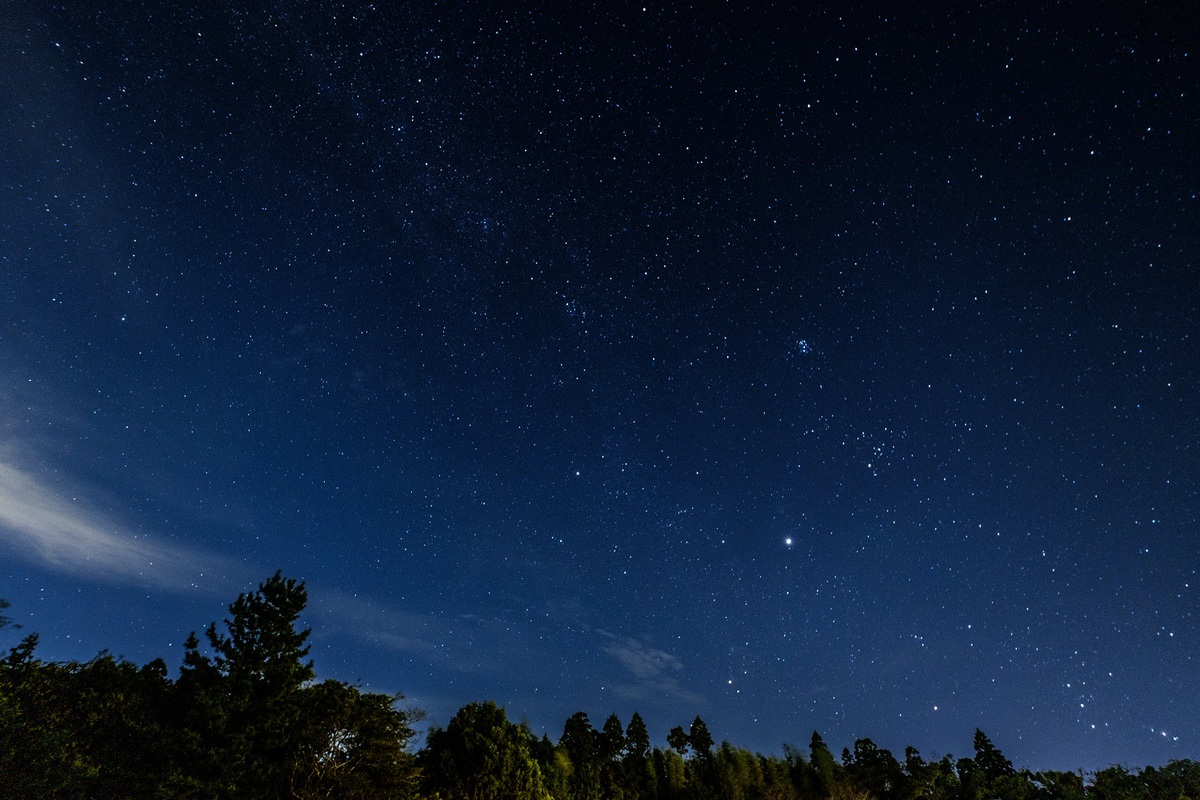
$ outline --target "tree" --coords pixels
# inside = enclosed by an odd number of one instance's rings
[[[690,727],[688,740],[696,756],[703,759],[711,757],[714,741],[704,721],[697,714]]]
[[[572,768],[569,784],[572,796],[578,800],[590,800],[600,797],[602,768],[599,749],[601,736],[594,730],[586,713],[580,710],[566,720],[559,744],[571,762]]]
[[[723,742],[713,757],[713,786],[716,796],[730,800],[746,800],[747,798],[763,796],[765,787],[762,763],[752,752],[732,746],[729,742]]]
[[[686,765],[680,752],[676,749],[664,749],[655,748],[652,754],[652,758],[654,773],[654,785],[657,791],[657,797],[661,800],[676,800],[683,797],[687,788]],[[686,737],[681,728],[676,728],[680,734]]]
[[[704,721],[697,715],[691,724],[688,735],[688,742],[694,754],[688,763],[691,789],[694,796],[700,799],[719,796],[719,788],[713,753],[714,741]]]
[[[213,654],[205,655],[194,632],[187,639],[179,679],[173,683],[159,658],[141,667],[103,652],[89,662],[43,663],[35,657],[37,635],[29,636],[0,661],[0,798],[201,798],[410,797],[415,790],[415,767],[406,747],[412,734],[409,713],[396,708],[396,697],[366,693],[334,680],[311,686],[313,664],[306,660],[308,631],[295,628],[306,601],[304,585],[276,574],[252,593],[241,595],[230,607],[223,634],[210,625],[206,634]]]
[[[649,756],[651,745],[648,730],[643,719],[636,710],[632,715],[625,732],[626,750],[626,758],[640,762],[645,761]]]
[[[816,783],[815,771],[811,764],[806,761],[801,750],[787,743],[783,743],[784,763],[792,786],[800,797],[807,798],[819,797],[820,793],[815,787]]]
[[[229,607],[230,617],[223,621],[227,632],[219,633],[214,622],[205,630],[213,657],[202,655],[194,633],[188,637],[178,688],[185,719],[186,775],[194,789],[245,798],[278,798],[287,796],[293,781],[296,763],[303,758],[304,733],[302,688],[315,675],[305,642],[312,631],[296,627],[308,598],[303,582],[285,578],[278,571],[251,593],[242,593]]]
[[[653,766],[650,762],[651,744],[648,730],[641,715],[635,710],[625,731],[625,750],[623,760],[625,776],[624,784],[633,797],[654,797],[656,784]]]
[[[567,798],[571,796],[569,782],[573,771],[573,767],[564,749],[556,746],[544,733],[540,739],[530,738],[530,752],[541,771],[544,788],[553,798]]]
[[[206,630],[206,637],[216,654],[215,665],[234,687],[264,699],[284,695],[297,689],[314,677],[313,661],[305,661],[310,649],[304,644],[311,634],[309,629],[297,630],[296,623],[307,602],[307,592],[303,583],[284,578],[278,570],[275,575],[260,585],[256,592],[239,596],[229,607],[231,618],[224,621],[228,634],[217,633],[215,622]]]
[[[947,755],[937,762],[926,762],[915,747],[909,746],[905,748],[905,764],[904,769],[908,786],[907,795],[914,798],[922,798],[926,800],[952,800],[957,797],[960,789],[959,779],[954,769],[952,756]]]
[[[600,790],[603,797],[615,799],[623,797],[625,792],[624,770],[620,758],[626,744],[623,725],[616,714],[612,712],[606,720],[601,730],[595,737]]]
[[[810,741],[810,752],[811,762],[816,778],[817,787],[821,795],[826,797],[830,796],[837,784],[838,777],[836,763],[832,754],[817,731],[814,731]]]
[[[1082,774],[1074,772],[1050,771],[1043,771],[1035,774],[1034,779],[1039,787],[1038,796],[1044,800],[1085,800],[1086,792]]]
[[[326,680],[302,692],[301,737],[300,757],[292,764],[291,791],[298,798],[335,797],[342,798],[407,797],[415,794],[417,779],[414,756],[405,748],[413,733],[409,714],[396,706],[400,698],[376,693],[365,693],[342,682]]]
[[[15,629],[21,628],[20,624],[14,623],[11,617],[3,613],[0,613],[0,629],[11,627]],[[12,605],[6,600],[0,597],[0,612],[2,612],[9,608]]]
[[[170,687],[165,666],[159,659],[141,668],[103,653],[88,662],[45,663],[34,657],[38,636],[30,635],[0,665],[0,798],[33,797],[79,798],[102,797],[143,798],[159,797],[158,787],[166,785],[172,769],[171,738],[166,723],[166,698]]]
[[[617,715],[613,712],[606,720],[597,740],[599,758],[605,762],[612,762],[617,760],[626,747],[626,740],[623,727]]]
[[[1139,777],[1131,774],[1123,765],[1113,765],[1096,773],[1093,777],[1088,792],[1088,796],[1097,800],[1142,800],[1145,796],[1145,787]]]
[[[198,796],[209,793],[218,797],[236,796],[236,780],[242,753],[231,747],[225,731],[230,727],[231,701],[224,678],[213,660],[201,653],[199,640],[193,631],[186,639],[179,677],[175,683],[173,708],[177,731],[177,760],[180,766],[179,785],[175,787],[174,794],[185,797]]]
[[[301,757],[301,699],[298,691],[315,675],[312,661],[305,661],[310,649],[304,645],[312,631],[297,629],[296,623],[308,600],[304,585],[277,572],[253,593],[240,595],[230,607],[231,618],[224,621],[229,634],[218,634],[212,624],[205,633],[216,655],[215,665],[224,678],[231,698],[231,728],[225,732],[240,743],[245,757],[239,788],[242,796],[282,797],[291,782],[292,765]]]
[[[976,729],[973,741],[975,753],[974,764],[990,782],[1006,777],[1014,775],[1016,771],[1011,763],[980,729]]]
[[[1031,774],[1026,771],[1018,772],[981,730],[976,729],[973,742],[975,753],[975,759],[960,759],[957,766],[960,780],[960,797],[970,800],[1027,800],[1039,793]]]
[[[297,624],[308,598],[304,584],[276,573],[251,593],[243,593],[230,605],[223,633],[212,623],[205,632],[212,656],[204,654],[194,633],[187,638],[180,676],[174,688],[180,774],[170,793],[175,796],[257,798],[262,799],[315,796],[364,797],[383,791],[394,797],[412,793],[415,787],[415,764],[406,747],[412,734],[408,713],[397,708],[398,697],[360,692],[357,688],[333,680],[311,685],[315,673],[306,642],[311,633]]]
[[[36,797],[83,798],[88,796],[87,781],[94,773],[94,766],[86,758],[69,730],[70,699],[65,690],[65,675],[58,665],[41,662],[35,655],[39,635],[35,633],[27,636],[0,663],[0,798],[13,800]]]
[[[856,740],[853,754],[845,762],[847,776],[854,784],[874,797],[883,800],[902,797],[904,793],[905,775],[899,764],[888,750],[879,748],[868,737]]]
[[[1157,771],[1157,781],[1150,782],[1159,797],[1184,798],[1200,798],[1200,763],[1189,759],[1169,761],[1166,766]],[[1148,767],[1147,772],[1153,771]]]
[[[577,767],[593,763],[598,759],[597,743],[598,735],[592,726],[586,712],[580,711],[570,716],[565,722],[563,731],[558,744],[565,749],[573,764]]]
[[[798,800],[811,797],[809,790],[810,784],[806,778],[801,778],[801,786],[795,782],[794,766],[789,758],[758,755],[763,779],[763,784],[759,794],[765,800]]]
[[[165,664],[160,658],[140,667],[126,660],[102,653],[89,662],[61,665],[70,711],[66,721],[67,729],[86,760],[96,768],[87,783],[88,794],[93,797],[154,798],[162,796],[162,788],[174,784],[176,775],[173,726],[168,711],[172,687]]]
[[[689,743],[689,739],[688,735],[681,726],[675,726],[667,733],[667,742],[670,747],[681,756],[686,755]]]
[[[429,732],[426,747],[418,759],[424,771],[423,783],[426,793],[438,793],[449,800],[549,800],[540,769],[531,754],[531,734],[524,728],[508,721],[504,710],[491,702],[469,704],[458,711],[445,729],[434,729]]]

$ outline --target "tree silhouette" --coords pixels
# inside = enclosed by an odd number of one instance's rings
[[[710,757],[715,743],[705,722],[697,714],[690,727],[688,740],[696,756],[703,758]]]
[[[419,762],[424,769],[424,787],[427,792],[435,792],[448,800],[503,800],[521,798],[525,800],[548,800],[540,768],[531,755],[531,735],[522,727],[508,721],[504,710],[491,702],[469,704],[458,711],[445,729],[431,730]]]
[[[21,625],[13,622],[12,618],[6,614],[0,613],[0,630],[9,627],[16,629],[21,628]],[[0,597],[0,612],[4,611],[11,607],[10,602]]]
[[[103,652],[89,662],[42,662],[37,656],[38,634],[27,635],[0,660],[0,800],[51,797],[72,800],[97,797],[277,800],[281,798],[484,800],[770,800],[1192,800],[1200,798],[1200,764],[1183,760],[1135,771],[1118,765],[1095,773],[1017,770],[981,730],[974,731],[974,757],[926,762],[914,747],[905,748],[903,765],[868,738],[857,739],[839,764],[815,730],[809,745],[810,760],[785,743],[783,758],[750,752],[723,741],[717,748],[705,722],[697,715],[688,730],[676,725],[666,737],[669,748],[652,747],[646,723],[636,711],[625,728],[614,712],[597,732],[582,710],[567,719],[558,744],[510,721],[495,703],[471,703],[458,710],[446,728],[430,730],[425,748],[415,756],[406,749],[413,733],[410,713],[397,708],[398,697],[368,693],[334,679],[316,682],[308,645],[309,631],[297,626],[308,598],[305,586],[277,572],[254,591],[238,596],[220,630],[214,622],[205,632],[206,651],[194,632],[187,639],[178,679],[171,681],[165,664],[157,659],[141,667]],[[0,627],[13,626],[1,614]]]
[[[648,730],[643,719],[639,713],[634,711],[625,732],[627,757],[637,761],[643,761],[649,756],[651,745]]]

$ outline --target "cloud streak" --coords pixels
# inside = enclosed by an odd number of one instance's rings
[[[634,638],[620,637],[606,631],[597,631],[605,640],[602,651],[616,658],[629,674],[631,679],[613,687],[614,692],[623,698],[636,701],[654,701],[668,697],[684,701],[692,705],[700,705],[705,698],[681,685],[679,675],[685,670],[682,661],[670,653],[653,647]]]
[[[310,591],[310,608],[323,629],[347,635],[373,646],[421,659],[440,668],[462,673],[487,674],[524,664],[526,669],[533,670],[541,657],[529,644],[539,640],[528,624],[491,615],[485,616],[468,613],[447,616],[409,611],[334,590],[314,589]],[[513,648],[513,641],[524,642],[528,646]]]
[[[342,632],[369,643],[400,653],[436,660],[446,658],[445,643],[456,638],[443,620],[433,616],[399,610],[334,590],[310,590],[310,608],[330,630]]]
[[[139,534],[18,466],[0,460],[0,539],[26,557],[57,570],[118,582],[152,586],[175,591],[224,591],[244,570],[232,562],[184,547],[160,542]]]

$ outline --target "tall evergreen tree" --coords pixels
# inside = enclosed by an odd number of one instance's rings
[[[586,713],[580,710],[566,720],[559,744],[571,762],[572,770],[569,782],[572,796],[577,800],[592,800],[601,796],[601,780],[600,735],[592,726]]]
[[[294,765],[302,756],[301,689],[314,675],[312,662],[305,659],[310,649],[304,644],[311,632],[295,627],[308,599],[304,585],[277,572],[254,592],[241,594],[229,607],[230,615],[224,622],[226,633],[219,632],[213,622],[205,635],[214,654],[211,658],[200,653],[194,633],[185,644],[184,663],[179,684],[184,704],[190,716],[194,762],[193,777],[200,785],[217,786],[221,795],[268,799],[288,796]]]
[[[975,753],[974,764],[990,782],[1013,775],[1016,771],[1011,763],[980,729],[976,729],[974,735],[973,742]]]
[[[641,715],[635,710],[625,731],[625,751],[623,759],[625,778],[625,786],[629,795],[640,798],[651,798],[655,796],[655,774],[651,760],[651,744],[648,730]]]
[[[697,757],[704,758],[710,757],[715,743],[705,722],[697,714],[690,727],[688,738],[689,743]]]
[[[626,744],[626,754],[628,758],[638,761],[643,761],[649,757],[651,746],[648,730],[643,719],[639,713],[634,711],[625,732]]]
[[[625,793],[625,775],[620,758],[626,746],[624,729],[617,715],[613,712],[606,720],[602,728],[596,735],[598,768],[602,797],[613,799],[623,797]]]
[[[336,680],[310,685],[315,674],[306,643],[311,631],[296,627],[308,599],[304,583],[285,578],[278,572],[251,593],[243,593],[230,605],[224,633],[211,624],[205,633],[213,655],[204,655],[194,633],[188,637],[179,679],[175,685],[181,777],[170,793],[176,796],[262,799],[327,795],[358,797],[385,790],[391,796],[403,797],[415,789],[415,765],[405,748],[412,734],[407,713],[396,707],[397,697],[366,693]]]
[[[310,649],[305,643],[311,634],[309,629],[298,630],[296,624],[307,603],[307,591],[303,583],[285,578],[277,571],[275,575],[260,585],[256,592],[241,594],[229,607],[231,617],[225,620],[226,633],[219,633],[214,622],[205,634],[216,655],[215,665],[232,684],[235,691],[245,691],[261,698],[273,698],[293,692],[314,677],[313,662],[306,659]]]
[[[837,784],[837,766],[832,753],[831,753],[818,732],[814,730],[810,742],[810,752],[811,762],[816,779],[817,788],[823,798],[831,795]]]
[[[705,722],[698,714],[691,724],[688,735],[688,742],[694,753],[688,764],[693,795],[699,798],[717,797],[720,792],[713,751],[714,741]]]
[[[596,762],[598,755],[597,747],[598,741],[598,735],[592,725],[586,712],[580,711],[571,715],[565,722],[563,731],[558,744],[565,749],[568,755],[576,766]]]
[[[613,712],[606,720],[597,740],[599,758],[606,763],[616,761],[625,749],[626,743],[624,729],[617,715]]]

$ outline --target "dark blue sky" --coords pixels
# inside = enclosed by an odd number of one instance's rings
[[[104,647],[135,660],[177,659],[184,638],[278,568],[307,582],[317,672],[404,694],[443,725],[462,703],[492,698],[554,739],[571,712],[643,714],[655,739],[700,713],[718,740],[774,752],[819,730],[835,752],[866,735],[885,748],[967,756],[976,726],[1020,766],[1087,769],[1197,757],[1200,384],[1200,109],[1194,84],[1198,18],[1184,5],[1072,4],[1016,10],[1005,4],[912,12],[842,4],[689,10],[609,3],[563,11],[552,5],[297,3],[192,5],[152,1],[133,5],[6,3],[0,17],[0,559],[0,593],[49,658],[88,658]]]

